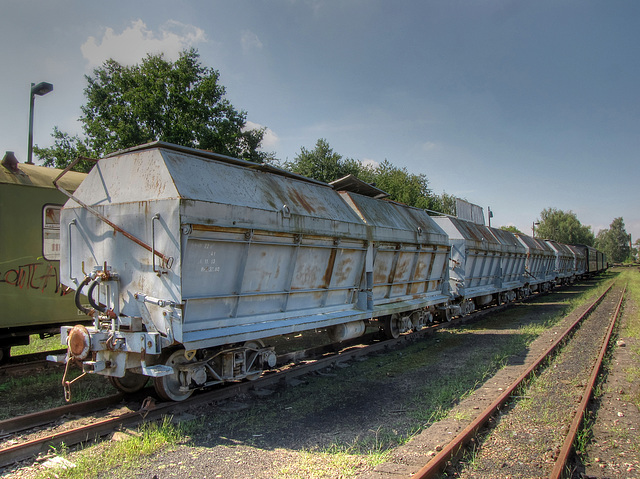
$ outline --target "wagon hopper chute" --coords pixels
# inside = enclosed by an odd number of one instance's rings
[[[544,240],[554,251],[556,258],[554,271],[555,269],[556,276],[555,280],[556,284],[564,284],[572,282],[575,280],[575,267],[576,259],[574,254],[570,248],[566,245],[553,240]]]
[[[362,195],[341,191],[342,198],[354,210],[367,226],[372,245],[372,270],[367,287],[371,289],[374,316],[381,319],[386,334],[390,337],[397,337],[400,333],[420,328],[435,318],[442,319],[446,317],[446,306],[450,299],[447,268],[450,248],[446,234],[424,210],[389,201],[382,201]]]

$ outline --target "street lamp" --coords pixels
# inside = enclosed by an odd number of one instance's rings
[[[53,90],[53,84],[45,82],[41,82],[37,84],[31,83],[30,96],[29,130],[28,153],[27,164],[33,164],[32,157],[33,131],[33,119],[34,101],[35,95],[41,96],[45,95]]]
[[[540,223],[536,221],[535,220],[532,224],[532,235],[534,239],[535,237],[535,227],[540,225]]]

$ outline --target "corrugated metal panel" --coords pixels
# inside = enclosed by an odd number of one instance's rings
[[[484,213],[482,207],[468,202],[459,198],[456,198],[456,216],[463,220],[470,221],[476,224],[481,225],[485,225]]]
[[[559,278],[564,278],[573,276],[575,267],[575,257],[571,250],[567,245],[551,240],[545,240],[546,243],[554,250],[556,257],[555,271]]]
[[[523,284],[522,273],[524,269],[525,253],[522,247],[515,245],[507,232],[495,232],[492,228],[456,218],[442,216],[433,218],[440,227],[448,234],[452,248],[451,256],[453,265],[450,271],[450,283],[452,292],[462,297],[471,298],[478,296],[492,294],[510,289],[515,289]]]
[[[447,236],[424,210],[389,201],[377,200],[369,197],[347,192],[340,192],[343,198],[357,213],[369,229],[369,239],[374,245],[373,286],[373,297],[377,310],[383,309],[393,302],[415,300],[414,307],[426,306],[446,301],[446,279],[449,248]],[[407,308],[406,304],[401,307]]]
[[[533,284],[538,284],[552,281],[555,277],[555,253],[551,247],[542,240],[522,234],[515,234],[519,240],[527,249],[526,274],[528,283]]]

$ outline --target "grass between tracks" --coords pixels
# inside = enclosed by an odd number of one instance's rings
[[[393,449],[406,442],[433,423],[445,417],[460,400],[473,392],[487,379],[524,350],[540,333],[554,324],[568,312],[595,294],[593,287],[583,294],[562,294],[534,298],[531,302],[494,314],[478,322],[443,330],[403,349],[371,357],[366,361],[357,361],[307,379],[302,384],[280,390],[268,397],[250,402],[250,408],[226,412],[219,406],[187,426],[190,430],[166,423],[153,430],[141,432],[142,436],[156,437],[148,454],[181,444],[212,448],[222,444],[251,446],[266,453],[280,447],[296,452],[295,458],[273,473],[277,478],[312,477],[351,477],[386,460]],[[123,443],[104,443],[68,457],[78,466],[66,471],[55,470],[60,478],[96,477],[95,471],[102,471],[105,477],[121,477],[120,471],[139,466],[140,438],[133,437]],[[540,304],[552,301],[560,304],[553,314],[539,315]],[[534,320],[521,320],[525,315]]]
[[[622,278],[626,279],[628,287],[628,295],[630,299],[635,305],[635,315],[629,314],[624,328],[621,332],[621,336],[630,339],[632,343],[630,348],[638,366],[628,368],[626,372],[628,383],[640,384],[640,268],[629,268],[622,273]],[[640,388],[635,388],[635,391],[629,392],[625,400],[632,402],[640,409]]]
[[[65,348],[60,341],[60,335],[58,334],[45,338],[40,338],[39,335],[31,335],[29,345],[13,346],[11,349],[11,355],[16,356],[41,352],[56,350]]]
[[[54,477],[58,478],[77,479],[104,477],[104,472],[117,468],[121,470],[127,470],[139,465],[140,459],[153,454],[168,447],[173,446],[188,439],[194,423],[190,422],[174,424],[169,416],[161,422],[144,424],[139,429],[139,433],[129,434],[120,434],[119,439],[98,444],[73,455],[63,446],[53,450],[55,454],[69,461],[66,466],[43,470],[35,477],[42,479]],[[116,477],[107,474],[107,477]]]
[[[0,420],[6,419],[43,410],[65,405],[64,393],[61,381],[65,370],[48,370],[27,376],[0,378],[0,402],[3,406],[0,410]],[[73,401],[78,402],[114,394],[116,391],[105,378],[94,375],[87,375],[72,386]],[[80,371],[70,371],[68,379],[72,380],[79,375]]]

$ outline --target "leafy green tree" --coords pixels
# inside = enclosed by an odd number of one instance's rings
[[[389,199],[409,205],[425,209],[437,209],[433,206],[441,206],[439,199],[431,194],[426,176],[422,174],[417,175],[409,173],[406,168],[399,168],[386,159],[377,166],[365,166],[356,160],[344,158],[333,150],[326,139],[318,139],[314,150],[309,150],[303,147],[300,152],[292,162],[285,162],[284,167],[293,172],[328,183],[348,175],[352,174],[361,180],[372,184],[389,194]]]
[[[614,219],[609,229],[599,231],[595,241],[595,247],[607,255],[607,261],[619,263],[629,260],[631,256],[631,236],[626,232],[623,218],[619,217]]]
[[[326,139],[318,139],[313,150],[309,150],[303,147],[301,149],[292,162],[284,162],[284,168],[301,175],[328,183],[348,175],[352,174],[358,177],[364,181],[365,169],[358,161],[351,159],[345,159],[331,148]]]
[[[37,156],[43,160],[45,165],[57,168],[64,169],[80,156],[90,158],[94,157],[86,142],[76,135],[72,137],[67,134],[60,131],[57,126],[54,126],[54,130],[51,136],[54,138],[54,146],[49,148],[42,148],[34,147],[34,151]],[[88,160],[80,160],[74,169],[77,171],[88,172],[96,162]]]
[[[515,234],[522,234],[524,233],[517,228],[518,227],[512,226],[501,226],[500,229],[502,230],[511,232]]]
[[[288,170],[327,183],[351,174],[363,181],[369,183],[386,192],[391,200],[419,208],[441,212],[448,214],[455,214],[456,197],[444,193],[440,196],[433,194],[428,185],[428,178],[423,174],[417,174],[409,173],[407,169],[395,166],[387,159],[377,166],[364,165],[357,160],[344,158],[333,150],[326,139],[318,139],[314,149],[310,150],[303,147],[293,161],[285,162],[282,166]]]
[[[453,216],[456,216],[456,211],[457,199],[455,196],[447,194],[446,192],[443,192],[442,195],[432,195],[428,197],[429,201],[429,206],[427,209],[431,211],[436,212],[442,213]]]
[[[374,180],[376,186],[389,194],[392,200],[408,205],[424,209],[430,209],[438,203],[433,197],[432,193],[428,186],[428,180],[425,174],[410,174],[406,168],[400,168],[395,166],[386,159],[372,171]]]
[[[537,238],[549,239],[568,244],[583,244],[591,246],[594,244],[595,238],[590,226],[582,225],[573,211],[566,212],[553,208],[549,208],[542,211],[538,226],[535,231]]]
[[[163,141],[223,154],[256,162],[264,162],[274,155],[258,151],[265,129],[246,130],[246,112],[236,110],[225,97],[225,89],[219,82],[219,72],[201,64],[197,50],[184,50],[175,62],[167,61],[163,55],[148,55],[140,64],[125,66],[111,59],[93,71],[93,75],[85,77],[88,83],[84,92],[88,102],[82,107],[81,121],[85,138],[71,137],[55,128],[53,148],[34,148],[35,153],[45,160],[45,164],[62,166],[80,153],[99,158],[115,151],[154,141]]]

